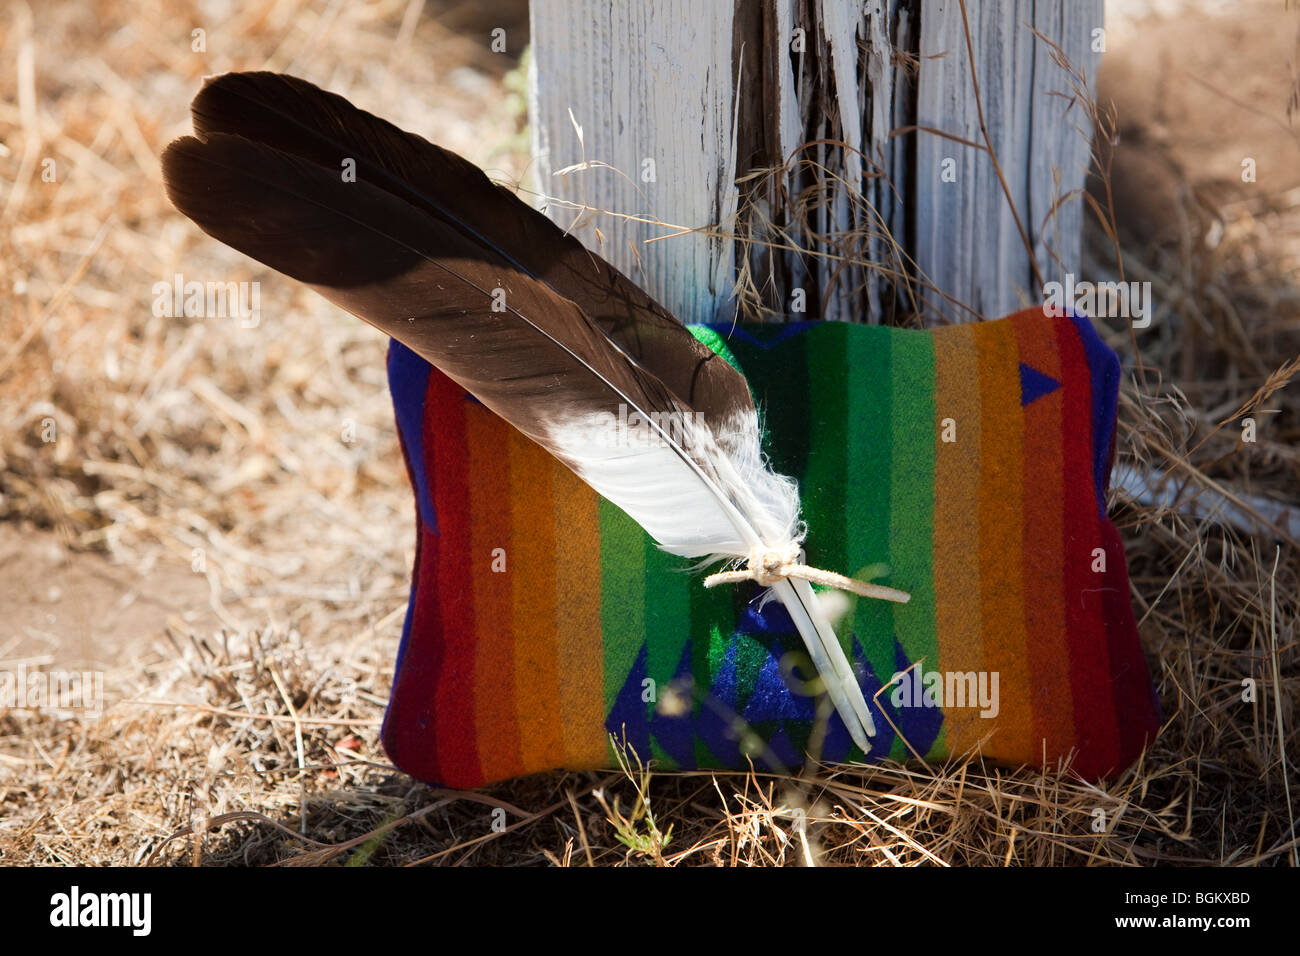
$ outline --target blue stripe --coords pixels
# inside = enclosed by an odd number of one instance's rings
[[[1088,319],[1075,314],[1071,310],[1069,317],[1074,324],[1084,348],[1090,371],[1092,403],[1091,411],[1093,440],[1094,488],[1100,517],[1105,520],[1106,514],[1105,498],[1113,459],[1118,390],[1121,368],[1117,354],[1103,342]]]
[[[421,521],[437,534],[438,524],[429,488],[423,439],[425,403],[432,366],[416,353],[395,340],[390,340],[387,362],[389,385],[399,432],[412,476],[416,486],[416,498]]]

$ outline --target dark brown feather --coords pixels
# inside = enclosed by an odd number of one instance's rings
[[[237,135],[303,158],[334,172],[346,157],[356,161],[358,178],[391,194],[489,248],[559,295],[572,300],[610,339],[684,401],[713,421],[725,421],[733,411],[753,408],[745,378],[693,336],[659,304],[607,262],[507,190],[492,183],[482,171],[461,157],[352,105],[348,100],[295,77],[265,72],[230,73],[209,80],[191,105],[196,136],[225,133]]]
[[[312,286],[322,295],[415,350],[527,435],[546,444],[547,422],[604,410],[617,411],[620,401],[644,410],[687,410],[653,375],[626,361],[574,303],[561,297],[439,220],[433,220],[397,197],[365,182],[344,183],[337,172],[240,137],[211,133],[205,142],[188,136],[172,143],[162,157],[165,182],[170,201],[208,234],[275,269]],[[493,290],[504,289],[507,311],[493,311]]]

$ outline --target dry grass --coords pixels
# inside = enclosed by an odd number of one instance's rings
[[[1093,272],[1122,263],[1130,278],[1151,279],[1163,314],[1139,340],[1116,328],[1108,336],[1131,364],[1138,343],[1143,371],[1124,384],[1120,460],[1173,475],[1182,495],[1174,508],[1148,506],[1117,493],[1114,510],[1129,550],[1135,607],[1169,722],[1141,763],[1102,787],[1061,774],[980,765],[809,768],[800,776],[647,772],[632,753],[618,771],[537,775],[470,794],[432,790],[391,769],[376,741],[406,599],[413,516],[385,395],[381,337],[197,233],[165,204],[155,157],[188,124],[185,106],[203,74],[234,68],[287,69],[329,86],[514,177],[527,162],[511,148],[517,124],[480,43],[408,14],[408,3],[332,4],[301,0],[181,5],[48,3],[7,8],[0,23],[0,290],[0,517],[34,537],[55,535],[73,553],[98,552],[154,581],[201,556],[210,600],[168,622],[166,635],[125,635],[106,677],[111,703],[102,717],[0,710],[0,861],[5,863],[306,864],[1013,864],[1296,863],[1293,791],[1300,759],[1293,742],[1300,584],[1295,543],[1194,516],[1186,501],[1204,488],[1298,503],[1300,400],[1277,372],[1299,353],[1300,197],[1277,197],[1216,212],[1190,202],[1181,245],[1134,254],[1121,231],[1092,226]],[[261,323],[154,317],[152,286],[178,272],[197,279],[263,279]],[[1259,442],[1243,445],[1237,419],[1258,395]],[[207,27],[208,54],[190,53],[191,27]],[[40,182],[42,158],[55,158],[58,185]],[[1241,703],[1241,680],[1257,681],[1257,702]],[[58,441],[41,441],[44,419],[55,419]]]

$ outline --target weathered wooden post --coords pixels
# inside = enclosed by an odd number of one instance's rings
[[[555,198],[548,210],[688,322],[729,318],[740,303],[745,314],[880,322],[900,311],[955,318],[1000,315],[1041,297],[1040,283],[1078,269],[1082,215],[1079,197],[1090,156],[1091,116],[1073,97],[1080,76],[1092,85],[1103,37],[1100,0],[866,0],[756,0],[732,4],[666,0],[647,5],[605,0],[534,0],[532,11],[534,141],[540,191]]]

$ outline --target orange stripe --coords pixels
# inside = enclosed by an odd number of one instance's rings
[[[573,769],[598,768],[607,765],[607,740],[604,724],[603,699],[603,645],[601,619],[602,569],[597,495],[568,469],[557,465],[553,468],[556,536],[555,571],[558,640],[557,657],[565,767]]]
[[[513,429],[503,420],[480,405],[466,402],[467,440],[471,518],[470,580],[473,588],[475,614],[474,629],[477,654],[474,667],[476,735],[484,780],[492,781],[518,775],[523,772],[520,750],[519,722],[514,703],[515,672],[512,609],[512,585],[515,555],[511,553],[511,506],[509,465],[505,454]]]
[[[981,440],[980,417],[979,369],[972,325],[942,327],[934,332],[935,399],[935,495],[933,517],[933,572],[936,630],[939,637],[939,669],[948,672],[979,672],[984,666],[980,600],[978,485]],[[973,709],[945,711],[944,739],[949,753],[961,753],[974,748],[988,728]],[[956,440],[944,442],[945,432]]]
[[[536,444],[512,428],[509,433],[509,475],[512,530],[511,563],[515,674],[515,703],[519,724],[524,773],[563,766],[565,755],[560,721],[559,688],[556,657],[555,534],[553,481],[556,466],[554,460]]]
[[[1026,650],[1023,583],[1022,414],[1018,355],[1013,325],[1005,322],[975,324],[974,333],[980,362],[981,434],[978,511],[980,527],[979,555],[985,659],[984,669],[999,674],[999,713],[985,722],[995,734],[993,746],[1005,762],[1032,761],[1038,754],[1035,747]]]
[[[1027,663],[1029,667],[1035,751],[1038,759],[1066,753],[1074,743],[1073,698],[1069,674],[1069,651],[1065,635],[1064,578],[1063,459],[1060,445],[1064,393],[1060,388],[1024,406],[1023,464],[1024,516],[1023,552],[1026,572],[1024,582]],[[1021,363],[1058,381],[1063,381],[1053,321],[1036,308],[1013,316]]]

